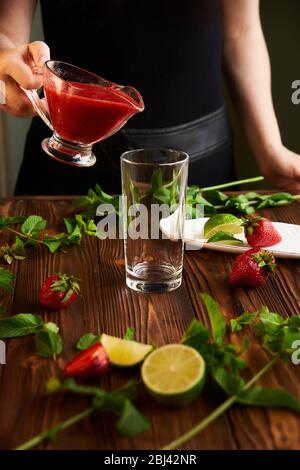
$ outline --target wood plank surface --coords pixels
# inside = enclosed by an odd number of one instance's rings
[[[207,315],[199,297],[199,292],[209,292],[221,305],[228,321],[246,310],[253,311],[265,305],[285,316],[300,313],[300,261],[279,259],[278,273],[266,286],[258,289],[231,288],[228,279],[234,257],[228,254],[205,250],[185,252],[183,285],[176,292],[161,294],[138,294],[125,287],[123,251],[122,242],[117,240],[98,241],[90,237],[85,239],[80,247],[70,247],[67,254],[57,253],[52,255],[42,247],[31,249],[27,260],[13,264],[11,269],[17,276],[14,295],[5,299],[10,314],[25,312],[40,314],[47,321],[54,321],[60,326],[64,341],[64,351],[56,363],[35,356],[32,337],[11,340],[7,342],[7,364],[0,366],[0,449],[11,449],[29,438],[84,409],[89,404],[85,398],[64,394],[48,396],[45,392],[45,381],[54,374],[61,376],[65,362],[73,356],[77,339],[86,332],[104,332],[121,337],[128,326],[134,326],[138,340],[160,345],[178,341],[189,322],[196,316],[208,325]],[[41,445],[39,449],[158,449],[187,430],[211,412],[224,398],[220,392],[208,386],[204,393],[189,406],[179,409],[168,408],[155,402],[143,393],[138,404],[152,422],[151,430],[132,440],[121,436],[115,430],[113,416],[100,413],[63,432],[57,441]],[[188,449],[300,449],[300,417],[288,411],[236,406],[182,448]],[[82,296],[73,306],[61,312],[42,310],[38,303],[38,293],[42,282],[47,276],[57,272],[71,273],[82,279]],[[40,215],[48,220],[49,227],[60,231],[63,218],[70,214],[70,198],[47,198],[1,199],[0,204],[0,215]],[[300,367],[290,364],[277,366],[261,381],[265,385],[286,387],[300,398]],[[270,219],[300,224],[300,204],[296,202],[289,206],[261,212]],[[133,376],[133,371],[115,370],[100,383],[107,388],[117,387]],[[267,359],[267,355],[258,344],[248,353],[252,372],[258,370]],[[1,233],[1,245],[11,237]]]

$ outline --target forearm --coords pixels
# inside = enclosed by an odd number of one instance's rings
[[[231,38],[225,39],[224,50],[225,65],[230,88],[233,100],[239,113],[244,130],[250,145],[254,153],[258,158],[259,154],[271,154],[274,149],[281,145],[281,138],[272,100],[270,63],[266,44],[261,29],[256,29],[242,32],[238,38]]]
[[[12,49],[18,46],[29,42],[32,20],[36,5],[36,0],[0,0],[0,50]]]

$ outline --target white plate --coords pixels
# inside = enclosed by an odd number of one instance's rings
[[[236,254],[242,253],[250,249],[243,234],[234,235],[243,241],[243,245],[236,246],[223,243],[206,243],[207,241],[203,232],[204,225],[208,218],[199,218],[195,219],[186,220],[184,231],[184,240],[187,249],[199,249],[204,248]],[[266,248],[277,257],[300,259],[300,227],[299,225],[276,222],[272,222],[282,237],[282,241],[276,245]],[[160,226],[163,233],[170,239],[176,239],[176,226],[177,212],[160,221]]]

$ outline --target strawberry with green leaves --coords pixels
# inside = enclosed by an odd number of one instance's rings
[[[59,309],[65,308],[74,303],[80,293],[80,286],[78,281],[75,277],[64,274],[57,274],[49,277],[45,280],[40,290],[40,294],[39,296],[41,305],[48,308]]]
[[[271,221],[265,218],[259,217],[250,217],[248,218],[244,218],[243,221],[245,236],[249,245],[255,248],[258,248],[272,246],[278,244],[282,239],[281,235],[279,234],[274,225]]]
[[[275,272],[276,268],[275,258],[269,251],[260,249],[259,250],[251,249],[237,257],[234,263],[230,278],[231,285],[240,285],[257,288],[262,285],[265,285],[270,275]]]

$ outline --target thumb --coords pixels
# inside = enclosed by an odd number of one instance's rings
[[[31,55],[36,66],[41,68],[44,64],[46,61],[50,59],[50,50],[47,44],[41,41],[36,41],[29,44],[28,45],[28,49]]]

